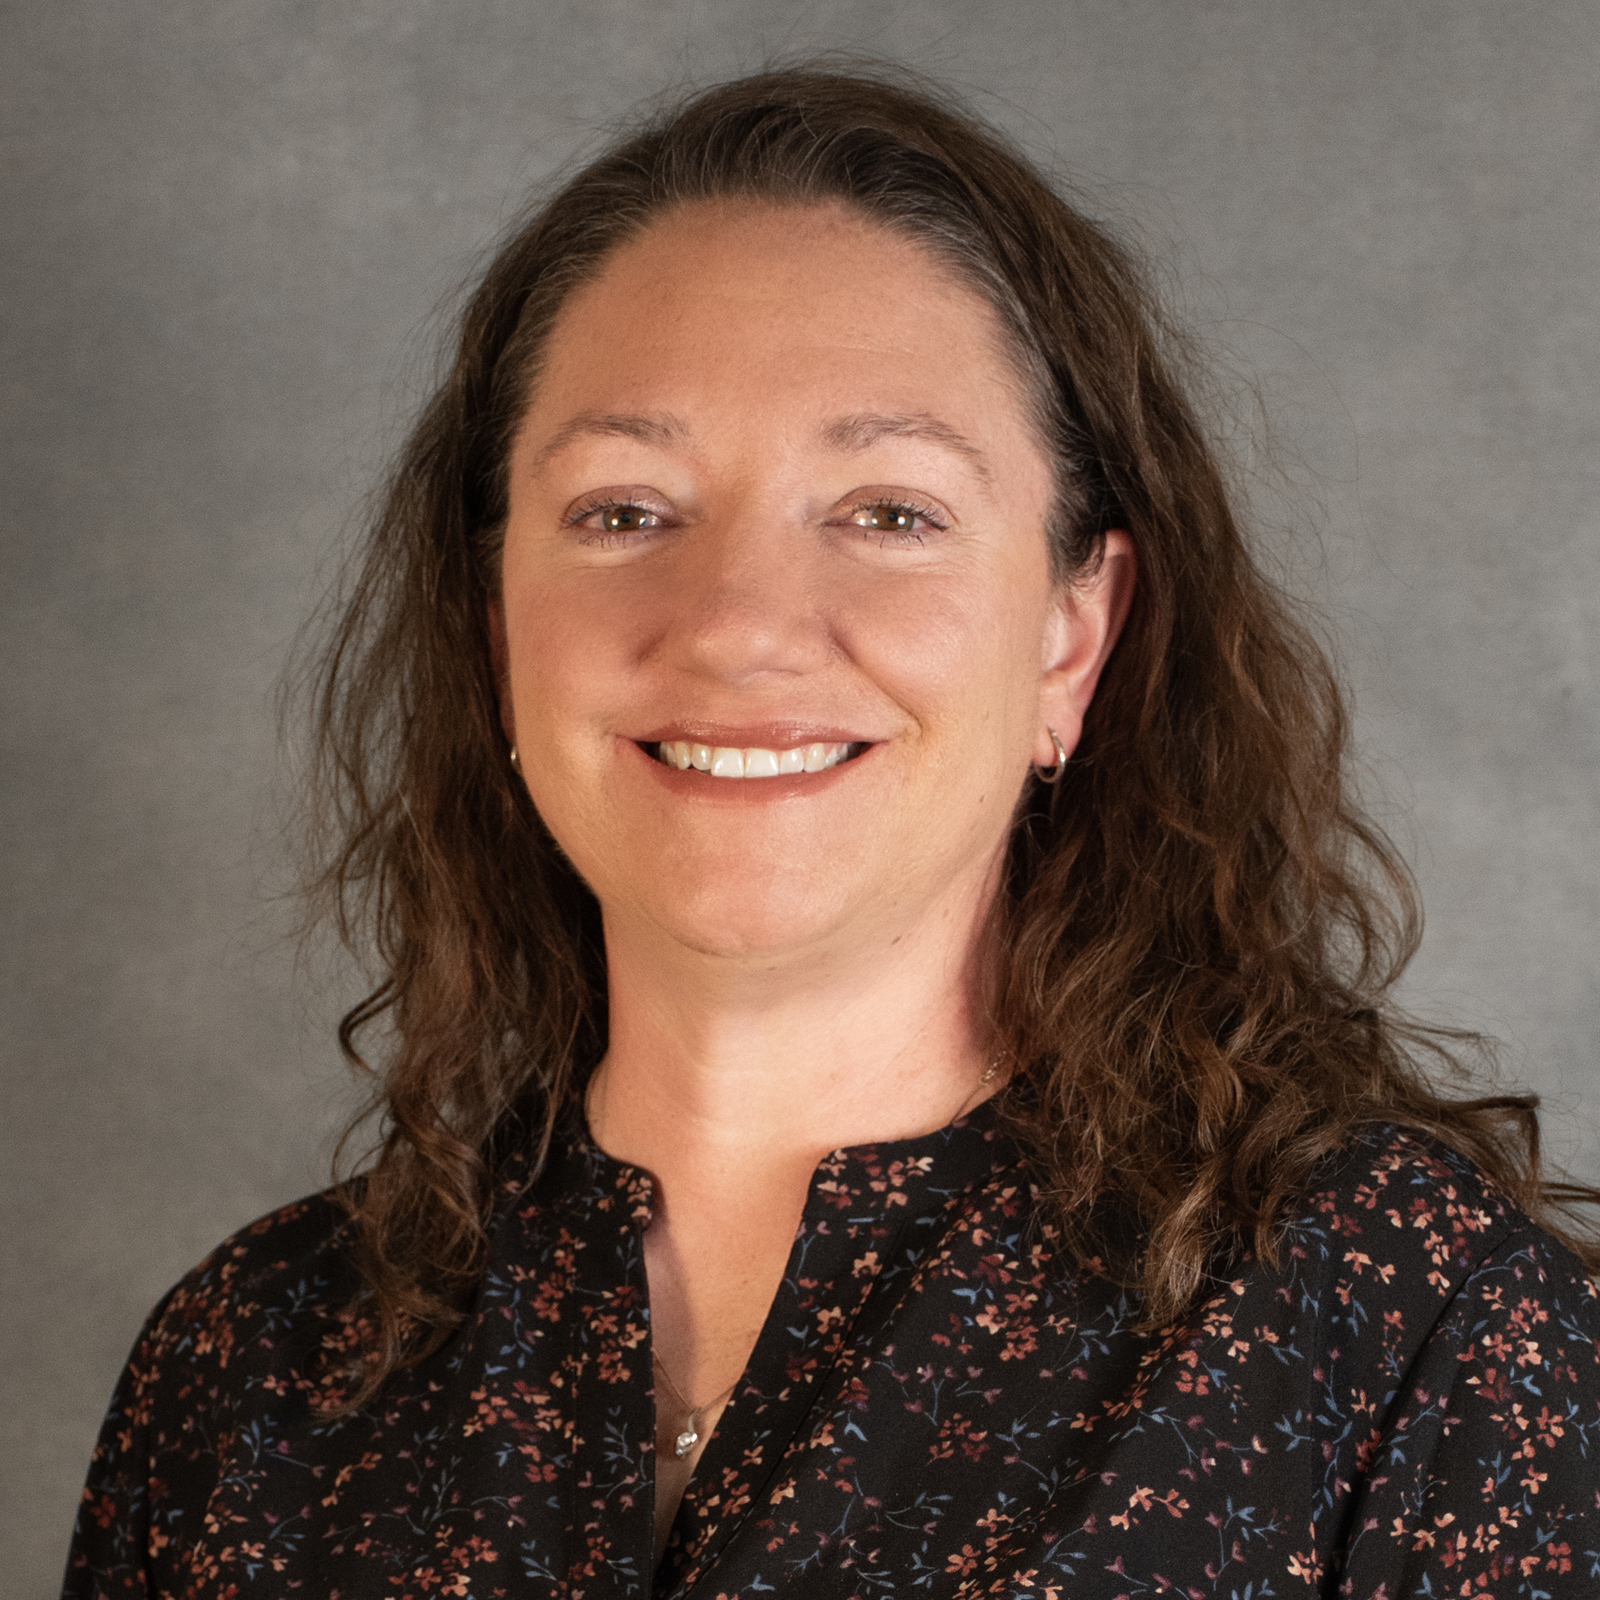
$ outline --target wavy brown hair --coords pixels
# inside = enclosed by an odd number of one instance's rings
[[[1600,1258],[1562,1209],[1593,1194],[1542,1177],[1533,1096],[1452,1097],[1443,1086],[1468,1038],[1411,1024],[1387,998],[1420,935],[1415,887],[1391,846],[1355,807],[1346,778],[1349,722],[1336,678],[1312,631],[1250,555],[1225,477],[1180,377],[1189,364],[1136,260],[999,136],[932,87],[893,69],[813,67],[774,71],[700,92],[628,133],[530,213],[498,251],[464,310],[450,366],[400,456],[314,673],[313,899],[354,947],[376,954],[383,981],[342,1020],[343,1049],[372,1079],[381,1132],[361,1177],[345,1189],[358,1228],[364,1295],[353,1313],[366,1364],[350,1404],[449,1336],[483,1270],[490,1180],[502,1141],[530,1141],[541,1154],[606,1035],[606,975],[598,905],[545,830],[506,758],[486,633],[486,600],[497,591],[507,452],[559,308],[616,248],[673,205],[730,196],[790,205],[841,203],[932,250],[999,314],[1058,474],[1049,538],[1063,579],[1093,568],[1110,527],[1127,529],[1139,555],[1138,593],[1061,783],[1021,796],[1005,880],[989,920],[985,1005],[1017,1072],[1000,1105],[1070,1246],[1096,1251],[1108,1202],[1143,1244],[1130,1264],[1153,1322],[1180,1315],[1221,1262],[1250,1246],[1270,1257],[1283,1208],[1358,1120],[1385,1119],[1438,1136],[1596,1263]],[[369,1068],[360,1041],[376,1026],[383,1063]]]

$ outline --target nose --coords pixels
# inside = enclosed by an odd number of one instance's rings
[[[822,611],[815,555],[806,525],[795,520],[748,511],[717,524],[703,523],[692,534],[676,575],[667,632],[670,650],[680,666],[732,686],[751,686],[771,677],[805,673],[823,664],[829,653],[827,626]]]

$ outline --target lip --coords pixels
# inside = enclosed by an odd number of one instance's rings
[[[656,745],[664,742],[681,741],[731,748],[791,749],[811,743],[837,743],[871,745],[881,741],[842,725],[799,722],[774,722],[735,725],[714,723],[686,722],[662,725],[647,732],[628,736],[638,745]]]
[[[819,735],[816,740],[794,740],[800,742],[864,743],[861,753],[824,771],[744,780],[714,779],[696,769],[683,770],[663,764],[646,744],[653,746],[661,740],[619,739],[624,760],[637,761],[645,770],[645,775],[672,795],[715,806],[738,807],[819,795],[857,772],[874,755],[878,743]],[[704,744],[712,741],[699,734],[664,732],[660,739],[693,739]],[[741,729],[737,736],[750,742],[742,747],[774,748]],[[734,748],[731,736],[718,734],[719,742]],[[778,748],[793,748],[779,743]]]

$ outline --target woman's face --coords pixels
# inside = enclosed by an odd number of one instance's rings
[[[899,938],[910,920],[981,912],[1029,764],[1054,759],[1046,725],[1072,745],[1106,642],[1089,606],[1052,583],[1044,528],[1053,482],[991,310],[922,248],[843,209],[720,202],[680,207],[624,247],[562,310],[511,454],[502,600],[492,612],[505,719],[533,800],[553,835],[599,898],[608,921],[709,953],[772,957],[847,939]]]

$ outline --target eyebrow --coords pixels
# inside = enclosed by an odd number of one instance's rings
[[[837,419],[821,430],[824,443],[834,449],[853,452],[865,450],[885,437],[919,438],[936,444],[964,457],[985,481],[991,476],[987,458],[976,445],[957,430],[928,413],[891,414],[863,413]]]
[[[954,428],[928,413],[859,413],[839,418],[825,425],[820,435],[827,448],[853,453],[866,450],[885,437],[924,439],[963,457],[985,481],[991,476],[987,458],[978,446]],[[546,441],[535,460],[536,471],[568,445],[583,437],[622,437],[663,448],[681,446],[688,441],[689,429],[679,418],[667,413],[581,412],[565,421]]]
[[[535,470],[541,469],[556,454],[577,439],[589,437],[622,437],[661,447],[668,447],[684,443],[689,430],[679,419],[669,414],[581,412],[564,422],[544,444],[535,460]]]

